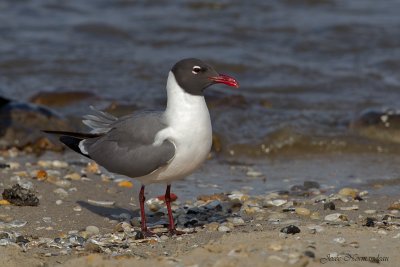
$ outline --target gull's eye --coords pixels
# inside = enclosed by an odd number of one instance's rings
[[[199,66],[194,66],[192,70],[193,75],[194,74],[198,74],[201,70],[201,67]]]

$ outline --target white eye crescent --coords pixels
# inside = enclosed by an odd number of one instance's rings
[[[201,71],[201,67],[196,65],[196,66],[193,67],[192,72],[193,74],[197,74]]]

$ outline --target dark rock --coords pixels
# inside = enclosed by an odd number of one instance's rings
[[[58,237],[54,239],[54,242],[58,244],[60,244],[64,243],[62,239],[59,237]]]
[[[281,229],[280,232],[287,234],[291,234],[293,235],[299,233],[300,233],[300,228],[296,227],[298,226],[292,225],[288,225],[290,226],[287,226]]]
[[[16,243],[21,244],[26,244],[30,242],[28,239],[23,236],[18,236],[16,239]]]
[[[350,124],[350,128],[361,135],[371,138],[383,141],[388,141],[393,142],[400,143],[400,112],[396,110],[389,110],[384,111],[368,110],[365,111],[357,118]]]
[[[74,246],[83,246],[84,242],[85,244],[86,239],[84,237],[77,235],[72,235],[71,237],[70,235],[69,242]]]
[[[194,219],[189,220],[184,223],[184,227],[191,227],[198,226],[199,222],[196,218],[192,218]]]
[[[217,200],[215,200],[205,205],[204,208],[209,210],[222,211],[222,209],[221,202]]]
[[[0,120],[0,149],[6,149],[13,146],[20,148],[24,148],[30,145],[33,149],[37,148],[58,150],[62,150],[62,146],[55,138],[53,142],[46,138],[49,137],[41,131],[46,129],[55,130],[72,130],[67,121],[53,111],[47,108],[32,104],[12,101],[1,101],[1,96],[0,98]]]
[[[0,169],[8,168],[11,166],[8,164],[0,163]]]
[[[197,207],[191,207],[193,208],[189,208],[186,213],[189,215],[191,214],[195,215],[200,213],[201,211],[201,209]]]
[[[310,194],[310,193],[307,188],[302,185],[295,185],[290,188],[290,195],[297,196],[309,196]]]
[[[293,212],[297,209],[294,207],[289,207],[287,208],[283,208],[282,211],[285,212]]]
[[[286,195],[289,195],[289,191],[285,190],[280,190],[276,192],[278,195],[284,195],[282,196]]]
[[[145,237],[143,233],[141,232],[143,231],[138,231],[135,236],[135,240],[138,240],[146,238]]]
[[[39,204],[39,199],[37,198],[32,190],[22,188],[19,184],[15,184],[11,189],[5,189],[2,194],[3,198],[4,199],[15,205],[20,206],[38,206]]]
[[[306,188],[302,185],[295,185],[291,187],[290,190],[290,191],[295,192],[301,192],[306,190]]]
[[[354,200],[363,201],[363,199],[358,195],[357,194],[354,198]]]
[[[365,219],[365,223],[364,226],[369,227],[374,227],[375,225],[375,223],[376,219],[374,218],[368,217]]]
[[[92,253],[101,253],[102,251],[101,247],[98,245],[91,242],[87,242],[89,243],[86,243],[85,248],[86,251]]]
[[[336,208],[334,203],[332,202],[326,202],[328,203],[324,203],[324,210],[328,210],[327,209],[331,210],[335,210]]]
[[[309,189],[314,188],[318,189],[320,188],[320,184],[318,182],[312,181],[304,181],[303,186],[305,189]]]
[[[315,253],[309,250],[306,250],[304,253],[304,255],[310,258],[313,258],[314,260],[315,256]]]
[[[0,239],[10,239],[11,237],[9,233],[5,232],[0,232]]]
[[[70,91],[68,92],[40,92],[31,97],[30,102],[31,102],[38,105],[62,107],[63,106],[67,106],[79,101],[86,100],[89,98],[94,98],[95,96],[94,94],[90,92]]]

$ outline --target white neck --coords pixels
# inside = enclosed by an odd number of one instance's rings
[[[210,118],[207,106],[205,101],[204,96],[193,95],[188,93],[183,89],[179,85],[176,80],[174,75],[170,70],[167,82],[167,106],[165,114],[168,124],[173,124],[182,123],[182,120],[194,120],[192,123],[202,122],[206,121],[210,121]]]

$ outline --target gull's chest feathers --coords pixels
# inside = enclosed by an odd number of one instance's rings
[[[204,97],[200,96],[192,95],[184,91],[176,82],[172,73],[170,73],[167,84],[168,100],[167,108],[164,117],[168,127],[159,132],[155,139],[155,144],[161,144],[166,138],[175,144],[175,155],[170,164],[157,171],[149,177],[152,181],[166,182],[179,179],[193,172],[206,159],[211,148],[212,140],[212,131],[210,117],[208,109]]]

